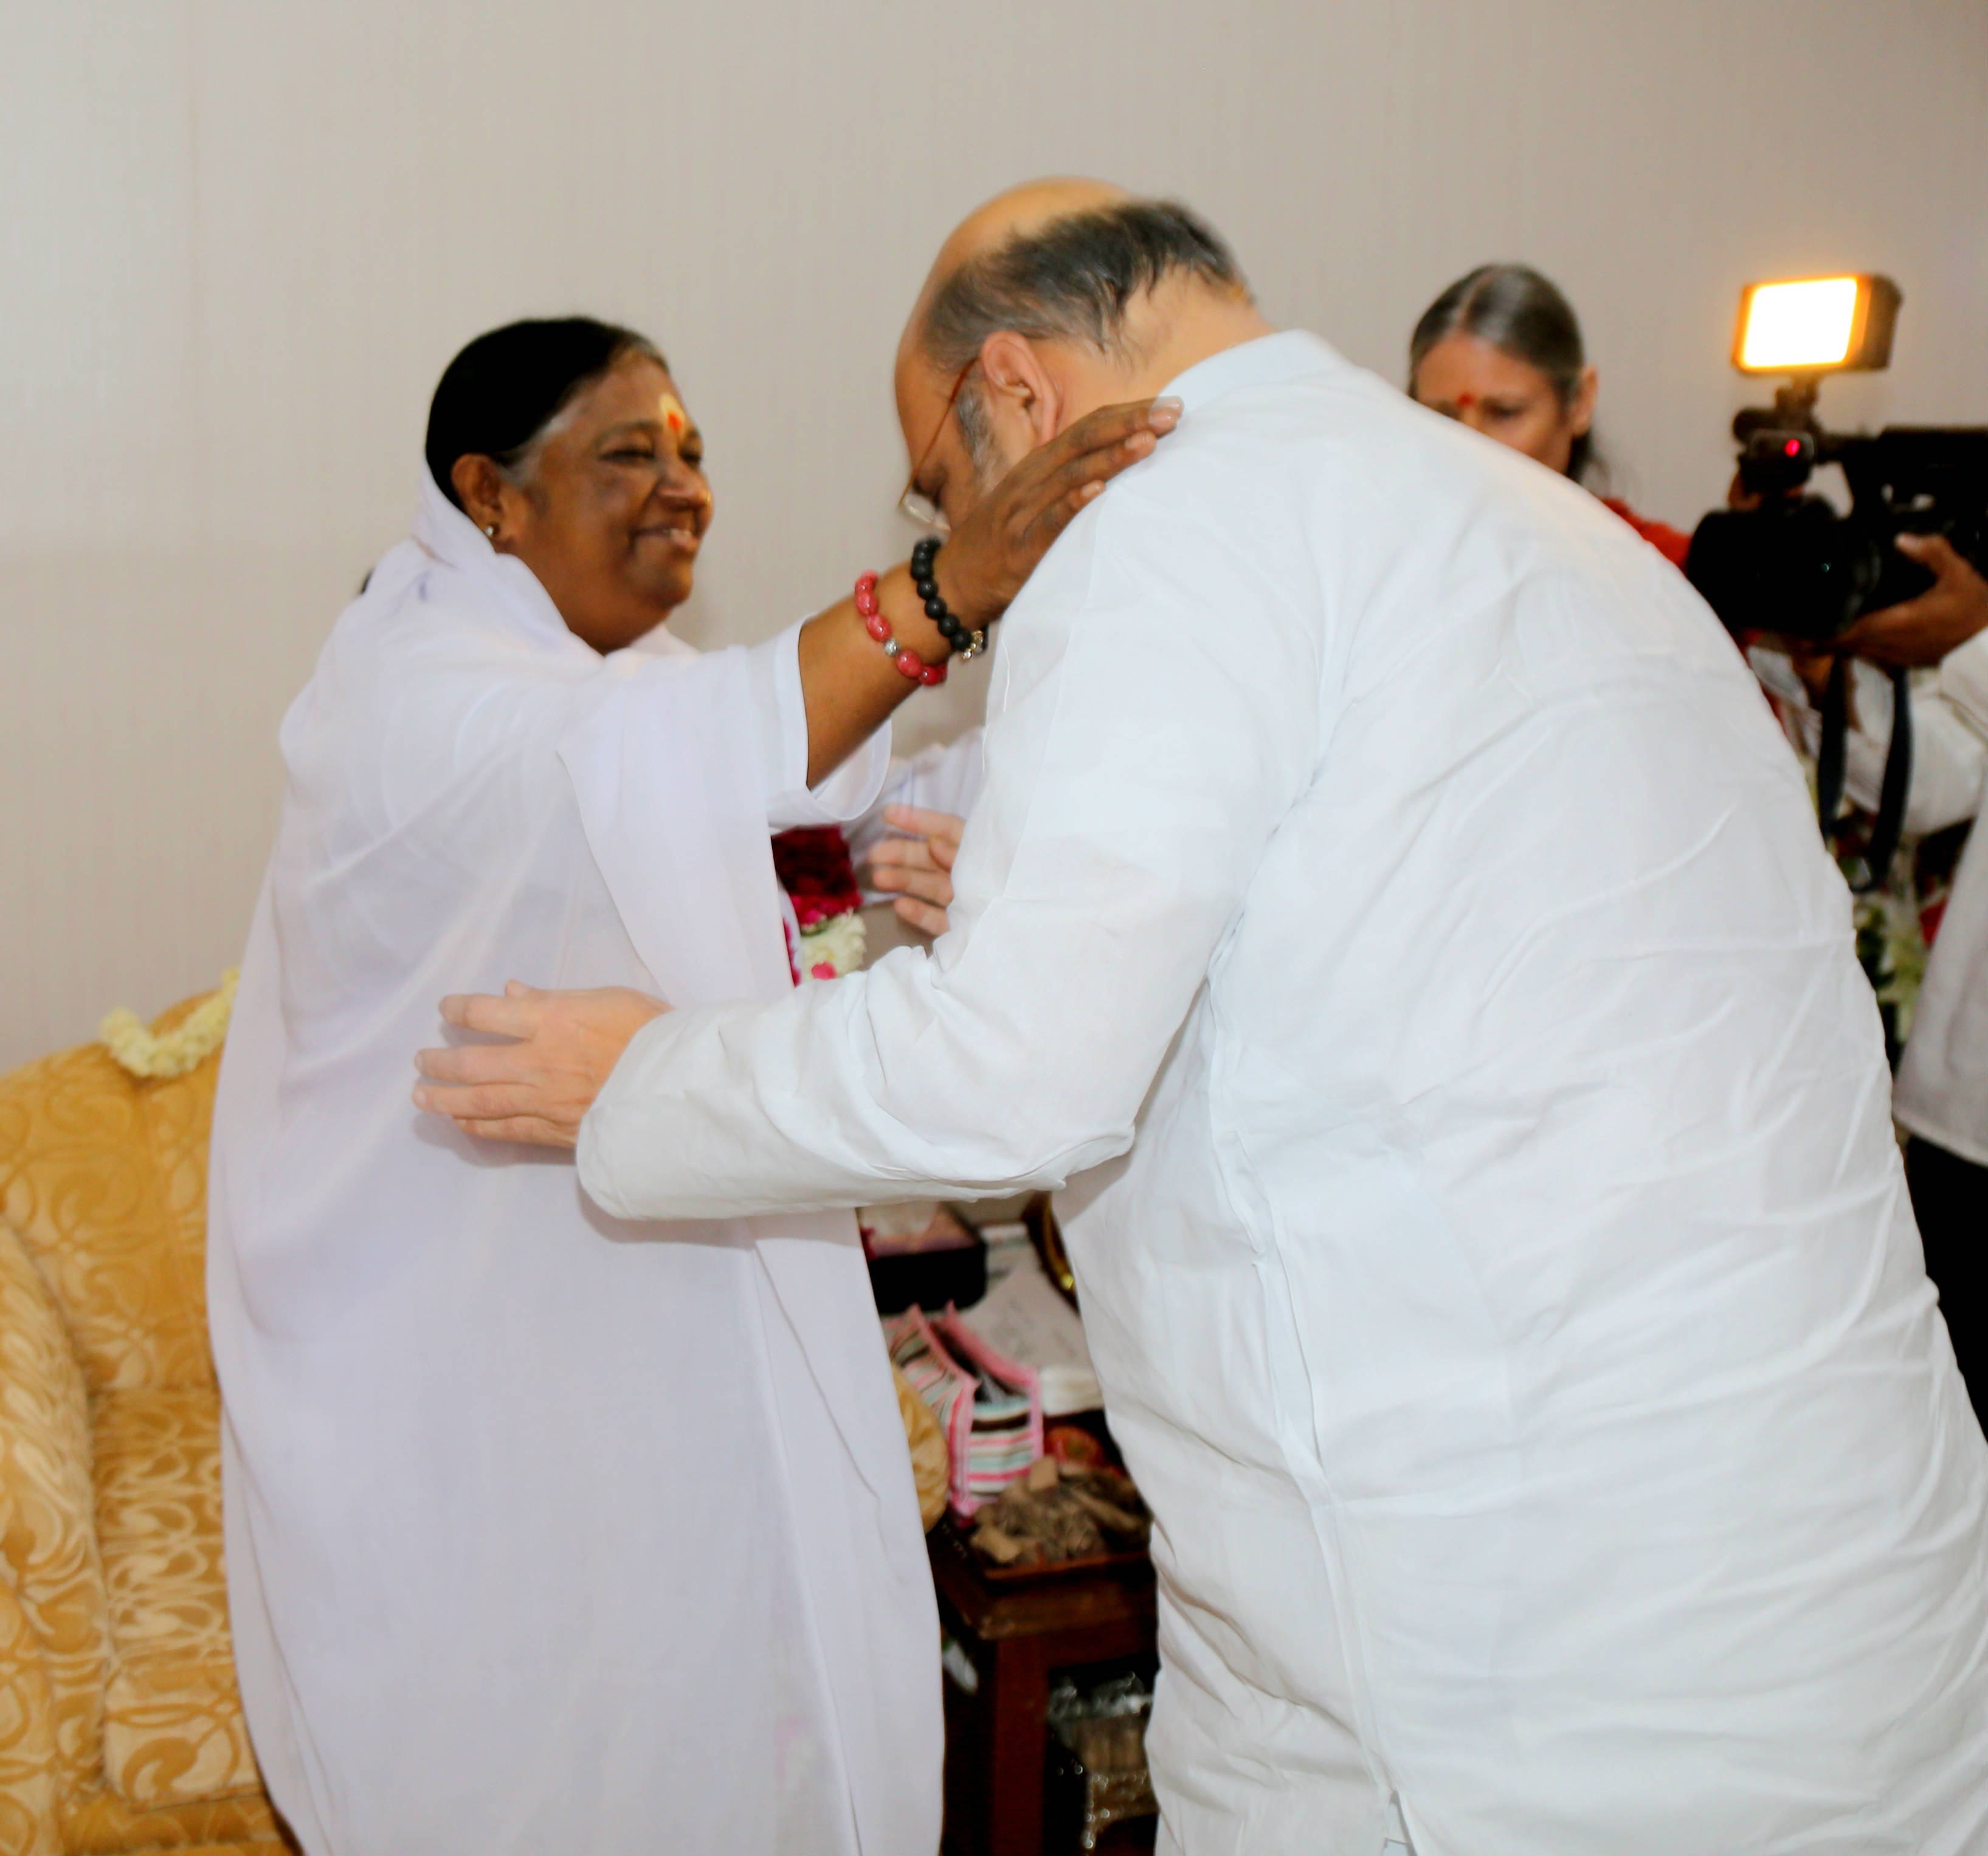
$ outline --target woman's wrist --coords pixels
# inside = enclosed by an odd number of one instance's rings
[[[978,655],[986,647],[986,630],[969,625],[953,610],[938,581],[936,565],[943,546],[938,538],[928,536],[913,549],[909,567],[915,592],[921,601],[924,614],[934,623],[950,650],[965,661]]]
[[[952,658],[970,659],[986,648],[986,630],[969,626],[952,609],[935,571],[942,549],[936,538],[928,538],[915,549],[911,560],[880,574],[866,571],[857,581],[853,602],[857,617],[872,644],[879,647],[894,668],[908,680],[928,686],[942,683]]]
[[[926,616],[908,564],[901,562],[878,576],[876,593],[878,606],[898,643],[929,663],[945,663],[952,652],[935,622]]]

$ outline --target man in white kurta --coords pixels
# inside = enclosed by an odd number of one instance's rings
[[[600,656],[573,636],[523,563],[499,555],[430,481],[413,538],[388,555],[337,627],[282,733],[289,792],[245,962],[217,1102],[210,1246],[210,1313],[226,1409],[227,1548],[236,1655],[254,1743],[272,1793],[311,1855],[930,1856],[938,1834],[937,1628],[907,1455],[854,1222],[845,1212],[637,1226],[607,1218],[579,1193],[570,1167],[491,1151],[417,1114],[401,1084],[412,1047],[433,1037],[434,997],[462,977],[633,985],[688,999],[774,999],[792,989],[769,832],[855,816],[884,777],[882,738],[813,793],[795,635],[702,657],[680,645]]]
[[[1168,1847],[1191,1852],[1376,1852],[1391,1833],[1423,1856],[1866,1856],[1988,1849],[1988,1465],[1921,1262],[1894,1141],[1878,1024],[1802,783],[1743,662],[1682,577],[1578,489],[1412,404],[1303,333],[1230,347],[1170,383],[1186,410],[1176,435],[1073,523],[1009,614],[989,702],[986,779],[956,868],[952,932],[850,979],[767,1004],[676,1005],[631,1043],[580,1131],[581,1179],[617,1215],[695,1217],[1068,1184],[1060,1202],[1112,1428],[1156,1513],[1163,1669],[1150,1743]]]

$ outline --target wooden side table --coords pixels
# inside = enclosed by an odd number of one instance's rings
[[[1044,1782],[1047,1746],[1046,1701],[1053,1672],[1152,1652],[1156,1641],[1154,1575],[1149,1559],[1019,1583],[990,1579],[948,1518],[942,1520],[927,1538],[942,1620],[972,1662],[980,1680],[977,1694],[966,1697],[948,1680],[945,1788],[948,1856],[1043,1856]]]

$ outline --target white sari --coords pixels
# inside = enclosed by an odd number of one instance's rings
[[[601,658],[572,635],[523,563],[499,556],[428,480],[412,539],[390,552],[339,624],[282,732],[289,791],[250,941],[216,1109],[209,1268],[211,1318],[226,1410],[227,1545],[236,1651],[253,1739],[273,1796],[313,1856],[669,1851],[671,1856],[927,1856],[937,1843],[941,1737],[935,1621],[907,1454],[853,1220],[845,1213],[655,1225],[613,1220],[584,1198],[568,1160],[478,1145],[412,1107],[412,1053],[438,1039],[437,999],[517,978],[546,986],[628,984],[684,1003],[779,997],[791,988],[769,831],[854,816],[873,798],[886,763],[881,737],[811,794],[794,635],[702,656],[676,643]]]

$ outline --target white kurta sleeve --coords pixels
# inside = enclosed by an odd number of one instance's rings
[[[755,708],[757,741],[772,830],[844,823],[862,816],[876,803],[889,766],[889,727],[881,727],[859,749],[811,789],[807,783],[809,740],[804,696],[797,659],[800,622],[751,650],[754,675],[766,689],[766,700]]]
[[[1988,736],[1988,632],[1980,633],[1957,647],[1942,661],[1937,676],[1939,694],[1955,707],[1983,736]]]
[[[1921,674],[1909,684],[1912,722],[1912,758],[1904,828],[1913,837],[1936,832],[1974,816],[1988,767],[1988,742],[1942,692],[1937,682]],[[1846,732],[1846,785],[1852,799],[1870,812],[1878,810],[1893,727],[1894,687],[1885,674],[1860,661],[1855,666],[1858,725]],[[1819,718],[1812,732],[1819,740]]]
[[[1937,831],[1976,816],[1984,782],[1988,779],[1988,721],[1976,722],[1937,687],[1912,695],[1914,762],[1906,826],[1918,834]]]
[[[1318,735],[1320,624],[1291,590],[1317,586],[1315,563],[1260,559],[1246,513],[1224,509],[1226,485],[1206,463],[1161,475],[1142,466],[1071,527],[1010,615],[986,742],[986,780],[956,866],[953,927],[929,955],[901,948],[873,969],[779,1002],[679,1011],[654,1023],[631,1044],[581,1130],[581,1178],[601,1205],[620,1215],[674,1217],[853,1204],[940,1188],[969,1198],[1056,1183],[1128,1148],[1143,1099],[1237,911],[1264,847],[1311,776]]]
[[[1988,672],[1980,672],[1983,718],[1977,722],[1955,698],[1946,677],[1921,676],[1912,681],[1913,759],[1904,827],[1909,836],[1923,836],[1974,816],[1988,766]],[[1868,811],[1877,810],[1892,729],[1893,685],[1885,673],[1861,661],[1854,664],[1855,724],[1845,732],[1845,786],[1852,800]],[[1785,654],[1756,645],[1748,657],[1763,685],[1779,700],[1810,758],[1818,752],[1821,718]]]

